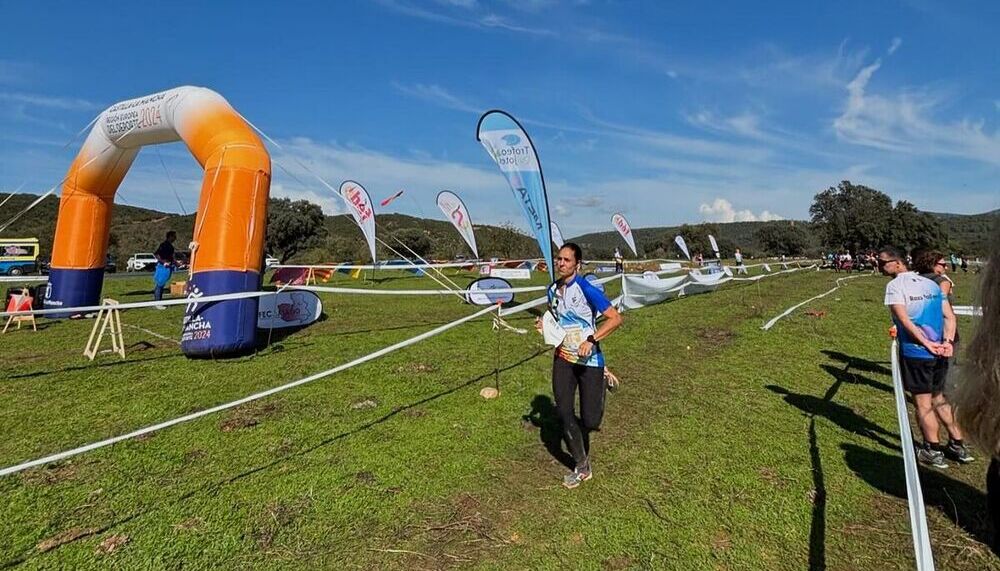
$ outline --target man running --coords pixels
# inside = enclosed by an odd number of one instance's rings
[[[553,364],[552,383],[556,406],[563,428],[565,440],[575,463],[574,471],[564,477],[563,485],[572,489],[593,476],[589,455],[589,433],[598,429],[603,416],[606,386],[604,377],[605,361],[599,342],[622,324],[621,317],[602,292],[577,273],[582,260],[582,251],[576,243],[567,243],[556,253],[555,266],[558,280],[548,288],[547,293],[550,307],[561,328],[565,331],[565,337],[556,350]],[[575,408],[576,392],[580,390],[580,421],[576,415]],[[605,319],[598,328],[595,319],[602,314]]]
[[[954,421],[952,409],[943,394],[948,363],[947,359],[953,355],[956,320],[950,304],[936,283],[909,270],[902,252],[892,247],[885,247],[878,253],[878,264],[883,274],[894,277],[886,287],[884,304],[889,307],[899,342],[899,366],[904,387],[913,397],[916,419],[925,442],[917,453],[917,458],[920,462],[939,468],[946,468],[945,455],[961,463],[970,463],[973,459],[964,443],[961,430]],[[939,431],[942,423],[951,437],[946,448],[939,442]]]

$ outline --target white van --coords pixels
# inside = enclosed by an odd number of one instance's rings
[[[130,257],[126,266],[126,270],[130,272],[151,271],[155,268],[157,261],[156,257],[151,253],[138,253]]]

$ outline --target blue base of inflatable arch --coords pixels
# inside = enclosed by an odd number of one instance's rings
[[[255,350],[258,301],[257,297],[244,299],[196,304],[193,308],[189,305],[185,313],[182,331],[181,348],[187,357],[203,358],[237,356],[249,353]],[[260,277],[258,272],[246,272],[221,270],[197,272],[190,277],[187,287],[189,300],[193,294],[201,297],[255,291],[259,291]]]
[[[104,267],[90,269],[65,269],[51,268],[49,276],[49,287],[43,300],[45,309],[53,309],[92,306],[100,305],[101,293],[104,275]],[[47,314],[48,318],[63,318],[70,317],[74,312]]]

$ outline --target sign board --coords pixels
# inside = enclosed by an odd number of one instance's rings
[[[500,278],[508,280],[513,279],[531,279],[531,273],[530,269],[524,268],[493,268],[490,272],[490,276],[496,278]]]
[[[660,271],[682,271],[682,264],[675,262],[669,263],[663,263],[659,264]]]
[[[261,297],[259,301],[257,327],[261,329],[275,329],[305,326],[317,321],[322,313],[322,304],[320,299],[316,294],[306,291],[289,291]]]
[[[498,303],[510,303],[514,298],[514,293],[509,291],[496,293],[490,293],[490,290],[498,289],[505,290],[511,289],[511,284],[502,278],[494,277],[480,278],[470,284],[466,296],[467,301],[475,305],[483,306],[494,305]]]

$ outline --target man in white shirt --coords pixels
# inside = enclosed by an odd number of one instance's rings
[[[952,356],[956,322],[952,308],[936,283],[909,270],[902,252],[892,247],[885,247],[878,253],[878,265],[883,274],[894,277],[886,287],[884,304],[890,308],[892,320],[897,330],[900,371],[904,387],[913,397],[916,418],[925,442],[917,454],[918,460],[933,467],[946,468],[945,456],[963,463],[973,460],[964,444],[961,431],[954,420],[951,407],[943,395],[947,366],[947,358]],[[942,446],[939,440],[939,430],[942,423],[950,436],[948,447]]]

